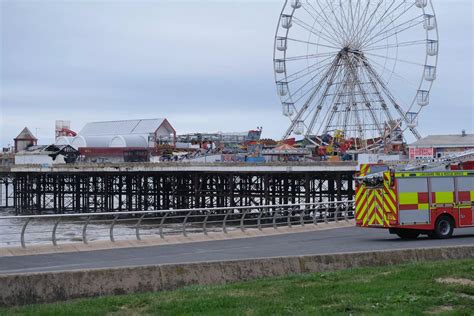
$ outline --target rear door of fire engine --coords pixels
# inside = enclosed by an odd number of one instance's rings
[[[426,224],[430,223],[429,193],[428,192],[428,181],[427,177],[417,176],[412,176],[404,178],[397,178],[397,186],[399,210],[399,225],[407,225]]]
[[[470,226],[474,225],[474,176],[465,176],[463,177],[456,177],[456,203],[459,209],[459,226]]]

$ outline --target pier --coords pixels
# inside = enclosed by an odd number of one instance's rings
[[[221,163],[207,164],[189,164],[163,163],[153,164],[63,165],[51,167],[31,166],[15,166],[0,173],[3,195],[0,206],[14,208],[17,214],[76,213],[134,211],[169,209],[203,208],[321,202],[351,200],[354,195],[353,178],[356,168],[355,162],[320,163],[306,163],[232,164]]]

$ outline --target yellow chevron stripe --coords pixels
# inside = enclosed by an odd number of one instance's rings
[[[384,209],[385,211],[390,213],[394,213],[396,212],[396,208],[392,201],[389,199],[385,199]]]
[[[376,201],[379,206],[382,207],[383,203],[383,195],[379,192],[377,190],[376,195]]]
[[[394,190],[393,190],[389,187],[388,183],[385,183],[384,186],[386,191],[394,201],[396,200],[396,196]]]
[[[359,207],[357,211],[357,218],[358,220],[362,219],[362,217],[366,214],[367,208],[367,203],[365,200],[363,203],[359,203]]]
[[[363,225],[366,226],[369,224],[369,215],[371,212],[371,207],[373,207],[373,205],[371,205],[372,198],[372,194],[373,195],[371,191],[366,191],[367,193],[367,203],[366,205],[367,207],[363,221]]]
[[[369,225],[375,224],[373,223],[376,222],[376,224],[380,225],[384,224],[383,223],[381,219],[377,213],[376,211],[370,220]]]
[[[365,185],[360,187],[359,188],[356,193],[356,200],[359,198],[363,191],[364,193],[365,191]]]

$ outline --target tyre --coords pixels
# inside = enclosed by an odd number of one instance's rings
[[[406,240],[413,240],[418,238],[420,234],[418,231],[406,229],[400,229],[402,230],[398,230],[396,233],[401,239]]]
[[[451,237],[453,233],[454,229],[454,222],[451,217],[447,216],[442,216],[437,219],[435,226],[435,229],[433,233],[433,237],[435,238],[442,239],[446,239]]]

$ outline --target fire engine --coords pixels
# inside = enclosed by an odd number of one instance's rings
[[[356,219],[356,225],[361,227],[384,228],[404,239],[415,239],[423,234],[427,235],[432,238],[438,238],[442,239],[451,237],[455,228],[474,227],[474,150],[443,159],[426,162],[419,162],[413,165],[364,164],[360,166],[360,170],[356,176],[356,195],[355,199]]]

